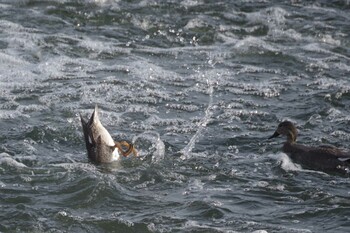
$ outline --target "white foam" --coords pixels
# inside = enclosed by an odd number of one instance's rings
[[[346,141],[350,140],[350,134],[344,131],[340,130],[336,130],[334,131],[330,134],[331,136],[340,138],[342,140]],[[346,158],[344,161],[347,160]]]
[[[52,166],[57,167],[61,167],[67,170],[76,170],[74,169],[81,170],[87,170],[93,172],[97,171],[96,165],[95,167],[94,165],[87,163],[82,163],[75,162],[71,163],[66,163],[52,164]]]
[[[13,119],[21,117],[30,117],[27,115],[23,114],[16,110],[1,110],[0,115],[0,119]]]
[[[320,38],[321,42],[336,46],[340,46],[341,45],[341,41],[333,38],[331,35],[323,35],[321,39]]]
[[[260,52],[260,53],[266,51],[277,52],[281,51],[279,49],[275,47],[261,39],[255,37],[249,36],[239,41],[234,45],[234,49],[238,52],[243,53],[251,53],[253,48],[254,48]]]
[[[21,59],[17,56],[15,56],[1,52],[0,53],[0,61],[2,64],[1,68],[2,68],[8,72],[10,67],[21,66],[25,65],[29,65],[29,63],[22,59]]]
[[[110,42],[104,41],[93,40],[87,37],[84,38],[84,39],[79,42],[79,45],[93,52],[92,54],[93,58],[99,54],[103,52],[104,53],[110,54],[119,53],[128,54],[130,53],[130,49],[126,48],[127,49],[121,48]]]
[[[257,12],[247,13],[246,14],[247,19],[252,23],[261,23],[271,27],[274,26],[279,26],[283,25],[286,21],[286,16],[289,16],[289,14],[285,9],[278,7],[270,7]]]
[[[281,163],[281,168],[286,171],[298,171],[302,170],[301,166],[292,162],[290,158],[289,158],[287,154],[281,152],[276,154],[271,154],[268,156],[277,160],[277,161]]]
[[[180,4],[185,7],[192,7],[197,6],[203,4],[203,1],[195,0],[182,0]]]
[[[171,109],[180,110],[188,112],[194,112],[200,109],[199,108],[199,107],[195,105],[191,104],[166,104],[166,107]]]
[[[90,0],[91,2],[95,2],[94,3],[102,6],[108,4],[112,3],[116,3],[120,1],[118,0]]]
[[[146,79],[146,81],[150,81],[149,85],[152,83],[153,86],[158,89],[163,89],[163,86],[159,84],[158,83],[163,81],[167,83],[168,84],[174,82],[180,82],[185,81],[185,78],[183,77],[177,73],[171,70],[167,70],[148,61],[141,58],[137,58],[139,59],[136,61],[130,62],[129,65],[133,69],[130,69],[130,75],[137,77],[142,77]],[[152,49],[148,50],[153,53],[157,52],[158,51],[152,48]],[[139,49],[139,51],[149,51],[146,49]],[[160,49],[163,54],[165,52],[164,51]],[[167,53],[169,53],[169,50],[166,50]],[[157,84],[154,82],[157,81]]]
[[[0,163],[1,165],[4,164],[8,166],[19,168],[24,168],[28,167],[24,164],[19,162],[14,159],[8,154],[3,152],[3,153],[0,154]]]
[[[333,64],[336,69],[339,69],[343,71],[350,72],[350,66],[346,64],[341,62],[336,62],[338,63]]]
[[[345,113],[338,109],[334,108],[330,108],[327,112],[327,114],[326,119],[330,121],[331,122],[346,122],[350,120],[350,117]]]
[[[186,24],[184,28],[187,29],[192,29],[206,26],[206,24],[203,20],[198,18],[194,18],[194,19],[189,20],[187,24]]]
[[[48,109],[48,107],[40,105],[34,104],[30,104],[28,105],[19,105],[17,109],[18,111],[22,113],[25,112],[40,112]]]

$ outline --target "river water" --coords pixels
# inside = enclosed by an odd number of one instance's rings
[[[289,119],[298,125],[300,143],[313,145],[330,144],[342,148],[349,148],[350,136],[350,4],[349,0],[329,1],[272,1],[266,0],[214,1],[198,0],[168,1],[80,0],[2,0],[0,4],[0,204],[0,232],[252,232],[256,233],[277,232],[350,232],[350,177],[303,169],[290,161],[280,149],[285,139],[267,140],[282,120]],[[139,151],[139,157],[131,156],[117,163],[102,165],[91,164],[87,159],[79,115],[90,116],[96,103],[101,110],[100,119],[115,139],[131,139]]]

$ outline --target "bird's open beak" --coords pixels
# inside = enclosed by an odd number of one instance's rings
[[[276,130],[275,133],[273,135],[268,138],[269,139],[271,139],[279,136],[280,135]]]

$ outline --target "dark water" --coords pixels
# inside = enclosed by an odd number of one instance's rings
[[[350,4],[348,0],[332,1],[215,1],[195,0],[173,1],[63,0],[59,1],[3,0],[0,5],[0,194],[0,232],[305,232],[350,232],[350,181],[347,177],[306,170],[293,163],[280,150],[283,139],[266,141],[281,120],[288,119],[296,123],[300,134],[298,142],[315,145],[323,143],[349,149],[350,138]],[[134,141],[141,155],[137,158],[131,157],[115,164],[96,166],[88,162],[78,114],[90,115],[95,104],[101,108],[101,121],[116,139],[126,138]]]

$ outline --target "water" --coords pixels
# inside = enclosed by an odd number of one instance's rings
[[[288,119],[296,123],[300,133],[299,142],[306,144],[329,144],[349,149],[350,63],[350,1],[206,1],[202,0],[166,1],[58,0],[54,1],[2,0],[0,6],[0,120],[0,206],[0,232],[281,232],[350,232],[350,181],[347,177],[306,170],[293,163],[280,150],[283,139],[266,141],[281,120]],[[139,151],[139,158],[131,157],[114,164],[96,166],[88,162],[78,114],[90,115],[96,103],[101,109],[101,121],[114,137],[133,140]]]

